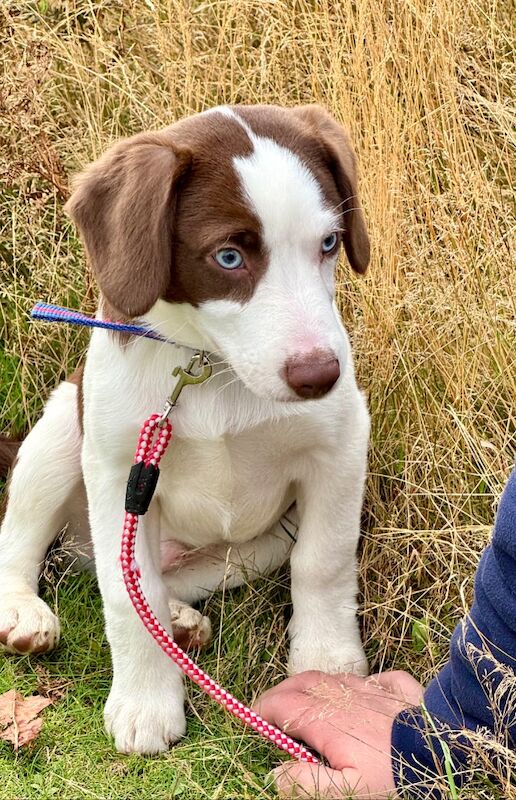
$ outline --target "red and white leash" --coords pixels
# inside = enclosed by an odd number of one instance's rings
[[[300,761],[318,763],[318,759],[307,749],[280,730],[270,724],[224,689],[200,668],[193,661],[177,644],[159,621],[145,598],[140,581],[140,571],[135,559],[135,547],[139,516],[146,513],[156,486],[159,475],[159,464],[172,438],[172,426],[168,418],[184,386],[204,382],[211,374],[211,366],[202,352],[196,352],[185,369],[177,366],[172,373],[178,380],[162,414],[153,414],[144,423],[140,432],[134,460],[127,486],[126,509],[121,548],[121,563],[124,581],[132,603],[139,617],[160,648],[179,666],[181,670],[207,694],[232,714],[279,748]],[[32,317],[39,320],[68,323],[82,326],[105,328],[176,344],[145,326],[98,319],[67,308],[39,302],[32,310]]]
[[[144,595],[140,580],[140,571],[135,560],[135,546],[139,514],[126,511],[122,540],[121,561],[124,581],[132,603],[141,620],[158,645],[180,668],[184,673],[208,695],[232,714],[281,749],[300,761],[317,763],[316,757],[300,744],[279,729],[271,725],[251,709],[238,700],[202,670],[178,645],[161,624],[150,607]],[[167,418],[161,424],[162,416],[154,413],[144,423],[141,430],[135,455],[134,464],[157,468],[172,438],[172,425]]]

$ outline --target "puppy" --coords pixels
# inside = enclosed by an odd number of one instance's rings
[[[82,378],[63,382],[52,394],[40,419],[21,446],[11,477],[7,508],[0,537],[0,640],[10,652],[42,652],[56,645],[60,622],[37,594],[39,573],[47,549],[63,525],[82,549],[92,543],[113,663],[113,683],[105,708],[106,726],[120,752],[158,753],[186,733],[181,673],[153,642],[132,608],[123,583],[119,559],[126,483],[140,426],[149,413],[160,411],[174,384],[172,369],[189,361],[193,347],[211,353],[213,376],[205,385],[186,388],[172,417],[175,437],[161,463],[161,477],[148,513],[141,519],[137,553],[145,594],[165,627],[184,639],[203,644],[209,636],[209,622],[190,606],[221,585],[236,586],[250,575],[268,573],[290,557],[293,611],[289,626],[291,672],[310,670],[367,672],[356,619],[356,550],[366,468],[369,422],[365,401],[355,382],[350,344],[335,303],[335,268],[341,242],[352,269],[363,274],[369,262],[369,242],[358,198],[355,159],[345,131],[321,107],[224,106],[190,117],[158,132],[143,133],[118,143],[79,176],[66,208],[79,229],[101,292],[99,315],[111,319],[139,319],[183,347],[135,337],[127,341],[105,330],[93,331]],[[298,527],[295,545],[281,520],[285,513]]]

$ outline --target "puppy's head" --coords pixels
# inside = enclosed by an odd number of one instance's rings
[[[256,395],[281,400],[320,398],[334,386],[344,368],[347,355],[347,339],[334,303],[334,271],[341,242],[354,271],[365,272],[369,259],[369,243],[357,194],[355,159],[346,133],[321,107],[309,106],[288,110],[273,106],[223,107],[186,119],[160,132],[141,134],[118,143],[79,177],[66,208],[79,227],[102,293],[112,307],[126,317],[146,316],[172,336],[179,317],[198,333],[200,342],[209,342],[229,363],[237,375]]]

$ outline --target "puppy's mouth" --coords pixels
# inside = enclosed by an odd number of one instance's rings
[[[297,395],[290,389],[286,383],[281,387],[268,388],[265,381],[261,382],[244,377],[237,372],[232,366],[228,366],[224,369],[224,366],[221,371],[225,371],[226,386],[236,381],[241,383],[252,395],[263,401],[271,403],[305,405],[308,398],[304,398]]]
[[[220,375],[225,386],[239,382],[252,394],[260,399],[275,403],[305,405],[308,401],[321,400],[333,391],[341,376],[341,361],[333,352],[330,356],[305,364],[291,363],[287,361],[277,374],[269,375],[262,369],[259,361],[242,361],[237,368],[212,335],[215,350],[209,356],[214,375]]]

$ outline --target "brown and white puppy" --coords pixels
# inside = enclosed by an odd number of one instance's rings
[[[122,581],[119,558],[126,481],[140,425],[151,412],[160,410],[173,385],[172,368],[189,360],[192,346],[212,353],[214,377],[201,387],[186,389],[174,414],[175,440],[164,457],[157,493],[142,523],[137,555],[148,599],[165,626],[202,642],[209,634],[209,623],[189,606],[221,585],[237,586],[248,575],[273,570],[290,555],[293,609],[289,630],[291,639],[290,670],[367,671],[356,620],[356,549],[366,467],[369,421],[365,402],[355,383],[350,344],[335,304],[334,272],[341,241],[353,270],[364,273],[369,259],[369,244],[358,199],[354,156],[346,132],[322,109],[314,105],[287,110],[272,106],[220,107],[177,123],[162,131],[138,135],[117,144],[79,177],[67,208],[80,230],[103,297],[100,313],[113,318],[141,318],[164,335],[185,344],[179,348],[143,338],[125,342],[101,329],[92,334],[83,380],[84,429],[79,426],[76,383],[64,382],[52,393],[42,417],[22,445],[11,482],[8,505],[0,539],[0,639],[11,652],[37,652],[51,648],[59,638],[59,621],[37,594],[40,567],[50,543],[65,522],[83,539],[91,536],[113,662],[113,684],[105,710],[106,724],[121,752],[156,753],[185,733],[181,674],[152,641],[132,609]],[[281,521],[287,510],[299,520],[295,546]]]

